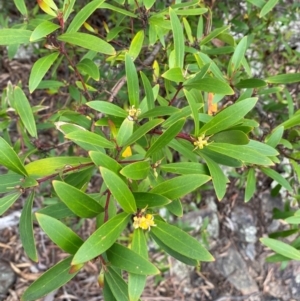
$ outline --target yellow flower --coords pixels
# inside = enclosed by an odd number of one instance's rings
[[[205,135],[202,135],[197,138],[197,141],[194,142],[195,147],[196,145],[195,150],[196,148],[203,149],[207,144],[208,146],[208,141],[210,137],[205,137]]]
[[[154,224],[154,216],[151,214],[147,214],[145,215],[139,216],[135,216],[134,219],[133,227],[136,229],[140,228],[144,230],[150,230],[151,227],[156,226],[155,222]]]
[[[128,109],[128,119],[132,121],[135,120],[137,120],[138,115],[142,112],[141,111],[140,109],[136,109],[134,105]]]

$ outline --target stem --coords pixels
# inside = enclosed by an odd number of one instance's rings
[[[182,88],[183,88],[183,84],[182,83],[178,83],[180,84],[178,85],[177,90],[173,97],[170,101],[168,105],[169,106],[171,106],[174,101],[175,101],[177,96]]]

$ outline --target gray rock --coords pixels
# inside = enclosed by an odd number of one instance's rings
[[[238,290],[244,295],[252,294],[259,291],[256,283],[248,272],[248,268],[246,263],[241,256],[235,249],[231,247],[227,250],[226,255],[222,256],[218,256],[215,266],[216,266],[218,271]]]
[[[14,272],[10,266],[6,261],[0,259],[0,300],[5,297],[10,287],[11,287],[15,280],[16,276]]]

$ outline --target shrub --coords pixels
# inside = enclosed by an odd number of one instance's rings
[[[159,270],[148,258],[147,240],[152,239],[167,253],[188,265],[197,266],[202,261],[213,261],[213,257],[201,243],[160,216],[160,209],[164,208],[177,217],[184,215],[180,199],[189,193],[211,188],[220,202],[224,196],[229,179],[222,166],[228,167],[240,174],[245,184],[245,202],[250,201],[256,190],[256,173],[260,171],[274,180],[292,196],[296,198],[298,193],[291,185],[292,181],[283,177],[275,168],[284,156],[288,159],[299,182],[299,153],[295,150],[299,143],[300,111],[295,112],[292,97],[283,85],[300,82],[300,73],[253,76],[246,54],[257,37],[242,32],[238,38],[228,25],[213,20],[214,10],[200,1],[179,2],[166,8],[164,1],[115,1],[111,4],[102,0],[94,0],[85,5],[73,0],[65,0],[59,8],[52,0],[38,0],[39,7],[29,9],[23,0],[14,0],[15,4],[23,19],[23,23],[14,23],[0,30],[0,45],[6,45],[12,57],[20,45],[32,44],[39,57],[33,65],[28,82],[13,86],[10,82],[2,94],[1,109],[0,164],[6,167],[7,173],[1,176],[0,191],[3,195],[0,202],[1,215],[23,195],[27,197],[20,220],[20,235],[25,252],[32,261],[38,261],[33,232],[33,224],[35,220],[54,243],[70,255],[47,271],[26,290],[22,300],[36,300],[63,285],[75,276],[86,262],[98,258],[102,267],[98,280],[102,286],[105,300],[138,300],[144,288],[147,276],[158,274]],[[281,108],[288,108],[288,113],[281,115],[279,121],[271,125],[270,132],[260,135],[259,128],[260,123],[259,108],[273,101],[273,93],[277,96]],[[268,15],[278,1],[269,0],[266,4],[262,1],[248,1],[250,26],[261,20],[267,27]],[[85,241],[72,230],[68,222],[70,217],[85,219],[96,218],[97,228]],[[268,237],[261,241],[280,254],[282,260],[299,258],[299,245],[289,246]],[[54,95],[57,107],[52,111],[40,102],[29,103],[39,93]],[[31,215],[35,196],[47,193],[53,201]],[[39,137],[43,131],[52,131],[57,137],[51,146],[41,144]],[[104,18],[99,28],[92,23],[92,15],[99,14]],[[98,176],[102,177],[101,185],[91,190],[88,185]],[[9,132],[14,126],[18,134],[15,140]],[[60,69],[69,74],[67,81],[59,74]],[[40,114],[44,110],[49,110],[46,119]],[[44,183],[51,183],[51,193],[47,189]],[[63,152],[55,152],[62,145],[57,142],[63,143]],[[122,243],[121,236],[127,237],[127,244]],[[126,271],[128,276],[123,279],[122,271]]]

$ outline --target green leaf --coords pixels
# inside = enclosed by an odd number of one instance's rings
[[[228,73],[231,75],[234,71],[238,70],[241,65],[243,59],[247,48],[247,42],[248,37],[246,36],[242,38],[237,46],[229,63],[228,69],[229,71]]]
[[[56,30],[60,28],[60,26],[51,22],[46,20],[41,23],[35,28],[30,37],[30,42],[33,42],[45,37],[49,34]]]
[[[148,111],[139,115],[139,119],[155,117],[168,116],[173,114],[179,111],[179,109],[174,107],[168,106],[158,106],[160,107],[156,107],[152,109],[151,109]]]
[[[63,19],[65,24],[67,20],[71,13],[72,13],[74,5],[76,1],[77,0],[64,0],[63,9]]]
[[[282,137],[284,132],[284,128],[283,126],[279,126],[274,129],[270,135],[270,136],[267,137],[265,141],[268,145],[274,148],[278,145]]]
[[[175,250],[170,248],[161,240],[156,236],[151,233],[153,232],[150,232],[150,235],[161,248],[170,255],[176,259],[188,265],[195,266],[199,266],[199,262],[196,260],[185,256],[179,253]]]
[[[143,291],[146,284],[146,276],[132,273],[129,273],[128,282],[128,290],[129,300],[132,301],[138,301]],[[142,256],[143,258],[148,259],[148,248],[146,238],[143,230],[141,229],[135,229],[132,240],[131,247],[132,250]]]
[[[99,70],[98,66],[90,59],[86,58],[82,60],[77,64],[77,69],[82,73],[86,74],[92,78],[96,81],[98,81],[100,77]]]
[[[57,173],[57,174],[62,171],[66,168],[77,166],[79,166],[82,164],[88,164],[88,163],[92,164],[90,159],[89,158],[79,157],[73,156],[75,157],[56,157],[41,159],[30,163],[25,166],[26,172],[27,173],[31,176],[36,176],[41,177]]]
[[[30,40],[30,37],[32,33],[32,31],[21,29],[1,28],[0,33],[0,45],[7,45],[24,44],[28,44]]]
[[[155,266],[142,256],[135,252],[119,244],[115,243],[113,246],[106,251],[107,257],[110,263],[114,266],[121,269],[129,272],[142,275],[155,275],[159,273],[159,270]]]
[[[150,110],[154,108],[154,101],[155,103],[154,94],[151,85],[150,81],[149,80],[143,72],[141,71],[140,73],[144,88],[144,90],[146,94],[147,105],[147,109]]]
[[[264,17],[267,13],[268,13],[275,7],[279,0],[269,0],[262,8],[259,15],[260,18]]]
[[[266,86],[267,84],[266,82],[260,79],[253,78],[249,79],[242,80],[234,86],[239,89],[248,88],[260,88]]]
[[[168,80],[176,82],[183,82],[185,79],[183,75],[182,69],[178,67],[175,67],[168,70],[164,73],[161,76]]]
[[[14,2],[17,8],[22,15],[25,16],[28,14],[26,5],[25,4],[24,0],[14,0]]]
[[[62,202],[59,202],[59,203],[51,205],[50,205],[39,210],[37,212],[44,215],[50,216],[56,219],[62,219],[66,217],[73,217],[77,216]]]
[[[186,84],[184,82],[184,87],[190,89],[194,88],[201,91],[209,92],[217,94],[232,95],[234,94],[234,92],[230,86],[226,83],[216,78],[208,77],[204,78],[202,78]]]
[[[135,162],[127,165],[119,172],[127,178],[133,179],[134,180],[138,180],[143,179],[147,177],[150,169],[150,165],[149,161],[143,161],[139,162]]]
[[[133,61],[130,55],[127,53],[125,56],[125,66],[127,82],[128,97],[130,105],[135,106],[136,110],[139,106],[139,84],[137,71]]]
[[[160,194],[172,200],[179,198],[193,191],[207,182],[212,178],[206,175],[192,174],[194,175],[185,175],[176,177],[165,181],[159,184],[153,188],[150,192]]]
[[[300,82],[300,73],[291,73],[289,74],[282,74],[274,76],[269,77],[265,79],[266,82],[274,84],[288,84],[293,83]]]
[[[39,224],[43,230],[56,245],[66,252],[70,254],[75,254],[80,247],[83,243],[83,240],[75,233],[63,223],[54,218],[40,213],[35,213],[36,217]]]
[[[86,103],[86,105],[95,110],[105,114],[114,116],[119,117],[125,118],[128,116],[128,112],[125,111],[125,110],[114,104],[106,101],[94,100],[96,101],[91,101]]]
[[[159,194],[144,192],[135,192],[133,193],[137,207],[141,209],[148,208],[161,207],[170,203],[172,201],[171,200]]]
[[[8,194],[0,198],[0,215],[1,215],[7,211],[5,210],[8,210],[20,196],[21,194],[21,192],[13,192],[15,193]]]
[[[157,226],[151,228],[151,236],[156,237],[166,245],[166,246],[180,254],[181,254],[189,258],[201,261],[213,261],[214,259],[212,255],[195,239],[182,230],[176,227],[159,220],[154,220]]]
[[[127,118],[125,118],[120,127],[117,134],[116,139],[118,146],[124,146],[126,141],[131,137],[133,131],[134,121]]]
[[[207,156],[206,156],[202,154],[201,155],[205,160],[209,169],[213,184],[217,197],[219,201],[223,198],[226,192],[227,184],[229,181],[227,177],[224,174],[222,170],[219,165],[212,160]]]
[[[293,190],[288,181],[281,175],[279,173],[272,169],[264,167],[260,167],[260,170],[265,174],[274,180],[279,184],[289,191],[290,192],[294,191]]]
[[[189,9],[175,10],[175,11],[177,15],[183,15],[187,16],[194,15],[198,16],[199,15],[205,14],[208,10],[207,8],[191,8],[193,9]]]
[[[276,149],[272,147],[267,144],[265,144],[261,142],[254,140],[250,140],[247,146],[257,151],[266,156],[276,156],[279,154],[277,150]]]
[[[89,17],[104,1],[105,0],[94,0],[87,4],[77,13],[68,27],[66,31],[68,33],[72,33],[77,32],[84,23]]]
[[[122,169],[122,165],[120,165],[117,161],[105,154],[101,152],[90,151],[89,154],[92,160],[95,164],[95,165],[100,167],[101,166],[106,168],[109,169],[117,174],[118,174],[121,169]]]
[[[66,42],[71,44],[74,45],[97,52],[109,55],[115,55],[116,53],[115,49],[108,43],[105,41],[97,37],[90,34],[74,32],[70,33],[66,33],[61,35],[57,37],[58,40]]]
[[[0,177],[0,193],[4,193],[9,192],[13,189],[18,185],[20,185],[22,181],[22,177],[18,174],[12,173],[8,173],[6,174],[1,174]]]
[[[181,130],[185,122],[185,119],[179,119],[178,121],[171,126],[152,144],[148,150],[145,155],[145,157],[149,157],[150,156],[156,152],[160,150],[170,142]]]
[[[260,239],[261,243],[262,243],[271,249],[275,252],[288,258],[295,260],[300,260],[300,251],[293,247],[288,244],[282,242],[278,240],[270,238],[262,238]]]
[[[83,142],[92,145],[97,146],[103,148],[115,148],[115,144],[111,142],[105,138],[95,133],[88,131],[82,130],[78,130],[70,133],[65,136],[66,138],[71,140],[75,142],[75,143],[79,142]]]
[[[144,37],[144,31],[142,30],[140,30],[133,38],[129,48],[128,53],[133,60],[135,60],[138,56],[139,55],[143,45]]]
[[[48,55],[37,60],[34,64],[31,71],[29,79],[29,88],[31,94],[35,89],[36,89],[43,78],[52,65],[58,57],[59,56],[59,52],[55,52],[53,53]]]
[[[298,113],[297,113],[284,122],[280,124],[277,128],[281,126],[283,126],[285,130],[295,126],[299,125],[300,121],[300,115],[298,110]]]
[[[105,9],[107,9],[115,11],[119,13],[133,18],[137,18],[137,15],[128,10],[122,9],[120,8],[107,3],[104,3],[100,5],[100,8]],[[124,0],[123,2],[120,3],[123,4],[124,4]],[[119,2],[118,0],[117,2]]]
[[[16,86],[14,89],[14,106],[24,126],[31,136],[37,138],[37,132],[36,125],[33,113],[32,112],[31,106],[25,94],[20,87]]]
[[[249,139],[247,135],[243,132],[238,130],[230,130],[226,131],[220,132],[214,135],[211,139],[212,141],[222,143],[227,143],[239,145],[244,145],[249,143]]]
[[[27,176],[28,175],[21,161],[18,156],[10,145],[1,137],[0,138],[0,164],[1,164],[10,170],[11,170],[19,174]]]
[[[224,143],[213,143],[207,146],[206,147],[206,148],[215,152],[220,153],[225,155],[242,161],[246,163],[256,164],[261,165],[273,165],[273,163],[268,157],[256,150],[251,148],[247,145],[235,145]]]
[[[69,271],[70,269],[70,264],[73,257],[68,257],[49,269],[41,276],[27,288],[21,299],[23,301],[34,301],[46,295],[62,286],[71,280],[78,273],[76,272],[71,274]]]
[[[175,162],[177,163],[172,163],[164,164],[160,165],[159,168],[164,171],[171,173],[180,174],[202,174],[209,175],[208,171],[205,165],[203,164],[198,163],[194,162]]]
[[[76,253],[72,262],[72,265],[76,265],[82,263],[84,263],[94,258],[103,253],[111,247],[119,237],[122,231],[123,231],[130,219],[131,215],[124,212],[115,216],[109,220],[96,230],[83,244]]]
[[[175,58],[175,62],[174,67],[178,67],[178,68],[182,69],[184,65],[184,49],[185,51],[184,36],[183,29],[179,19],[176,13],[170,6],[169,11],[170,19],[172,28],[174,44]]]
[[[132,193],[128,187],[124,182],[118,175],[106,168],[102,167],[100,167],[100,171],[103,179],[107,187],[125,212],[130,213],[135,213],[137,209],[134,197]]]
[[[184,89],[184,93],[191,109],[192,114],[194,121],[194,128],[195,126],[194,135],[197,136],[198,136],[199,128],[199,117],[197,103],[193,95],[193,94],[188,91]]]
[[[106,271],[105,272],[105,279],[110,289],[117,301],[129,301],[128,292],[128,287],[126,283],[122,278],[119,273],[116,272],[112,267],[108,267]]]
[[[217,133],[226,129],[235,124],[245,116],[255,105],[257,101],[257,98],[247,98],[230,106],[223,110],[215,116],[200,129],[199,134],[211,135],[212,134]]]
[[[218,28],[212,31],[206,36],[201,40],[200,44],[201,46],[206,44],[210,41],[215,38],[222,33],[226,31],[230,28],[230,25],[226,25],[228,26],[224,26],[220,28]]]
[[[100,204],[95,200],[80,190],[66,183],[59,181],[54,180],[53,185],[54,189],[58,196],[68,207],[68,208],[78,216],[83,218],[94,217],[104,210]]]
[[[246,187],[245,192],[244,201],[247,202],[251,199],[254,194],[256,190],[256,181],[255,170],[254,168],[250,168],[247,175]]]
[[[164,119],[153,119],[144,124],[135,131],[133,133],[124,143],[124,146],[131,145],[145,135],[154,128],[156,127],[164,121]]]
[[[182,217],[183,215],[183,209],[180,199],[176,199],[174,200],[170,203],[167,206],[166,204],[166,209],[172,214],[178,217]]]
[[[248,2],[260,8],[261,8],[265,5],[265,1],[263,0],[245,0]]]
[[[33,226],[32,209],[34,198],[34,192],[33,190],[27,199],[23,208],[20,218],[19,229],[22,245],[28,257],[32,260],[36,262],[38,262],[38,258],[37,251],[35,245]]]

